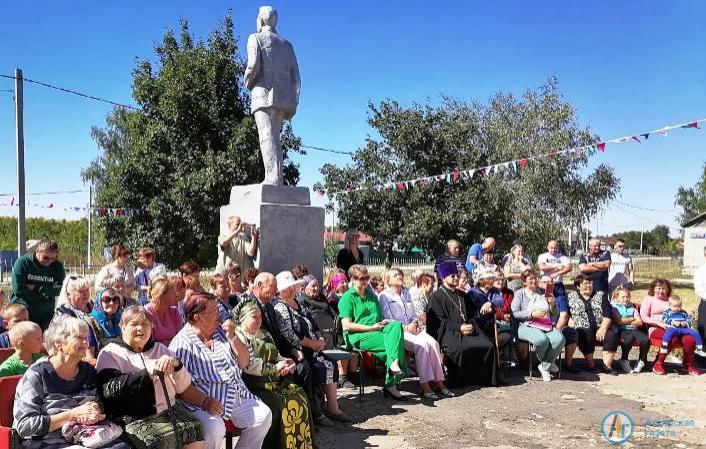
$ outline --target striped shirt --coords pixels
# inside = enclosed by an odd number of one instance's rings
[[[242,371],[237,362],[237,356],[233,351],[229,342],[222,329],[218,328],[213,335],[213,350],[209,349],[198,337],[192,325],[187,323],[171,341],[169,348],[183,364],[192,376],[193,384],[205,394],[218,400],[224,407],[223,417],[229,418],[233,416],[233,408],[240,403],[240,398],[256,399],[257,397],[248,390],[242,379]],[[183,404],[192,411],[199,409],[188,404]],[[248,347],[251,362],[254,356],[251,348]]]

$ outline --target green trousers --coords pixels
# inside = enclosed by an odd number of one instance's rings
[[[406,377],[407,375],[407,366],[406,355],[404,347],[403,330],[401,323],[398,321],[392,321],[384,327],[382,331],[377,331],[354,333],[349,334],[349,340],[354,347],[370,352],[378,359],[385,363],[386,369],[385,387],[397,386],[401,382],[401,378],[390,376],[389,366],[396,360],[399,360],[399,365]]]

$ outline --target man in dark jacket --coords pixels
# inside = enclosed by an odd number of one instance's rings
[[[28,310],[30,320],[40,325],[42,330],[46,330],[53,316],[56,298],[59,294],[65,277],[64,265],[58,260],[58,244],[53,240],[43,239],[37,244],[36,252],[26,254],[18,259],[13,267],[12,280],[13,291],[9,302],[23,304]]]

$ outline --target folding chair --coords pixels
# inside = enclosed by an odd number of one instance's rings
[[[16,388],[19,381],[23,376],[17,374],[17,376],[0,377],[0,449],[20,449],[22,445],[22,441],[18,434],[12,429],[13,419],[13,408]]]
[[[14,354],[15,350],[14,348],[0,348],[0,363],[2,363],[3,362],[13,354]]]
[[[239,436],[241,430],[234,425],[230,419],[223,419],[226,427],[225,442],[226,440],[226,449],[233,449],[233,440],[234,436]]]
[[[336,347],[343,351],[348,352],[349,354],[357,356],[359,364],[359,384],[358,401],[361,402],[364,395],[364,387],[365,355],[367,351],[353,347],[354,346],[348,344],[343,337],[343,330],[341,317],[339,315],[336,319]],[[328,354],[325,350],[324,353]]]

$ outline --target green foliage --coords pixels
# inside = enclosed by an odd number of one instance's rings
[[[642,246],[644,254],[656,255],[660,256],[673,255],[683,252],[680,239],[671,239],[669,232],[669,227],[665,225],[658,225],[651,230],[644,233],[642,237]],[[641,231],[627,231],[613,234],[613,237],[620,238],[625,240],[627,249],[639,249],[640,245]]]
[[[419,247],[432,254],[443,252],[447,239],[456,238],[467,246],[486,235],[497,236],[500,250],[505,250],[515,241],[523,242],[530,253],[542,253],[547,240],[563,234],[570,224],[575,228],[592,216],[618,192],[619,182],[611,168],[601,164],[584,178],[579,173],[587,164],[587,154],[578,153],[568,157],[557,157],[531,162],[517,173],[495,174],[484,179],[459,180],[451,184],[437,183],[410,189],[372,191],[368,189],[338,197],[341,226],[356,228],[372,236],[378,248],[389,254],[394,244],[404,248]],[[466,102],[445,97],[439,106],[415,104],[406,108],[393,101],[382,101],[378,107],[370,103],[369,122],[381,139],[368,138],[366,145],[356,152],[351,165],[339,167],[328,164],[322,168],[326,191],[336,191],[484,166],[593,142],[597,138],[576,122],[574,107],[562,100],[556,80],[550,80],[547,84],[518,98],[510,94],[498,93],[485,104]]]
[[[703,167],[703,172],[698,182],[692,188],[686,188],[682,186],[679,188],[675,197],[675,206],[681,208],[681,212],[679,216],[680,222],[684,223],[692,219],[699,214],[706,212],[706,162]]]
[[[232,185],[259,183],[264,176],[256,125],[249,111],[249,95],[242,82],[245,65],[238,52],[238,41],[234,35],[230,12],[205,43],[190,34],[187,21],[182,21],[179,37],[169,30],[155,47],[156,61],[141,60],[133,71],[133,97],[140,107],[138,111],[116,108],[106,118],[106,127],[93,129],[92,135],[103,152],[82,175],[96,185],[96,206],[146,208],[150,213],[125,218],[109,217],[101,220],[109,245],[120,241],[131,247],[152,246],[158,250],[160,260],[173,267],[185,260],[192,259],[205,266],[214,265],[216,257],[216,241],[219,229],[219,207],[228,203]],[[284,175],[286,184],[297,184],[299,176],[298,166],[287,158],[288,151],[299,151],[299,140],[294,136],[290,124],[285,125],[282,137],[285,161]]]
[[[67,264],[74,265],[86,262],[87,230],[87,219],[75,220],[58,220],[39,218],[27,218],[26,223],[26,234],[27,240],[49,238],[58,242],[60,249],[60,258]],[[17,250],[17,219],[13,217],[0,217],[0,250]],[[93,243],[93,253],[95,262],[98,263],[103,245],[103,237],[94,228]]]

